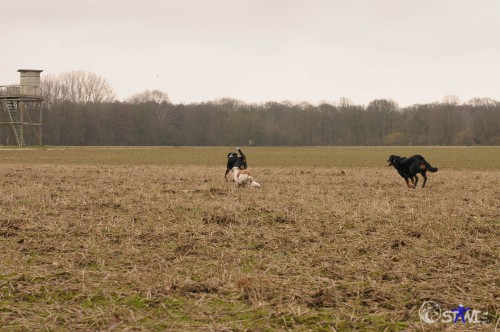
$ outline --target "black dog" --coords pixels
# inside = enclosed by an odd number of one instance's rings
[[[427,180],[426,171],[435,172],[439,170],[431,166],[423,157],[419,155],[415,155],[409,158],[391,155],[388,160],[388,166],[393,166],[398,172],[405,180],[409,188],[416,188],[418,180],[417,174],[421,174],[424,180],[421,188],[425,187]],[[411,180],[412,185],[410,185],[409,180]]]
[[[232,152],[228,153],[227,157],[228,159],[227,164],[227,168],[225,174],[225,180],[227,180],[227,174],[234,168],[232,167],[237,167],[240,169],[247,169],[247,164],[246,157],[243,153],[239,147],[237,149],[240,155],[238,157],[238,153]]]

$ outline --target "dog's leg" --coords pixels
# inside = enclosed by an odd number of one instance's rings
[[[423,177],[423,181],[422,188],[424,188],[426,184],[427,180],[426,172],[424,171],[421,173]]]
[[[412,186],[410,186],[409,179],[407,178],[405,178],[406,183],[408,188],[412,188]],[[413,184],[413,180],[412,178],[412,182]]]
[[[414,176],[415,178],[414,188],[413,186],[414,189],[417,187],[418,179],[417,175]]]
[[[253,179],[252,177],[251,180],[250,185],[253,187],[260,187],[260,184],[258,183],[254,180]]]
[[[226,169],[225,175],[224,178],[225,176],[225,181],[227,181],[227,174],[228,174],[230,170],[228,169]]]
[[[233,182],[235,182],[235,184],[238,188],[239,184],[238,182],[239,172],[237,171],[237,167],[233,167],[232,172],[233,178]]]

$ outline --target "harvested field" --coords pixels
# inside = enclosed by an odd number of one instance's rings
[[[498,320],[499,286],[500,148],[244,148],[261,189],[235,188],[232,182],[224,182],[225,155],[231,148],[65,148],[0,151],[3,161],[0,167],[0,324],[5,331],[57,330],[256,331],[294,330],[307,331],[393,331],[494,330]],[[385,167],[388,154],[422,153],[440,171],[430,174],[426,188],[409,189],[393,168]],[[427,324],[420,320],[418,310],[425,300],[436,301],[445,311],[463,304],[487,314],[488,324],[439,323]]]

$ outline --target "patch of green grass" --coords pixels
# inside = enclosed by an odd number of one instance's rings
[[[197,282],[202,282],[204,279],[204,277],[200,275],[191,275],[191,280]]]
[[[335,325],[336,330],[341,331],[384,331],[393,332],[406,331],[408,328],[408,323],[405,322],[395,321],[385,314],[377,314],[361,315],[357,314],[358,319],[354,320],[344,317],[338,318],[337,322]]]
[[[272,315],[270,308],[257,308],[241,303],[234,303],[216,299],[210,302],[209,305],[210,310],[217,314],[213,316],[217,323],[227,325],[237,330],[241,329],[244,330],[256,330],[263,331],[272,330],[269,323],[269,319]]]
[[[238,308],[238,304],[237,306],[234,302],[230,302],[219,298],[215,298],[210,301],[209,306],[215,309],[222,309],[232,311],[234,310],[235,312]]]
[[[249,167],[291,167],[295,166],[314,167],[385,167],[387,158],[391,155],[410,156],[416,154],[423,155],[434,167],[450,169],[491,170],[500,170],[500,147],[396,147],[244,147],[243,149],[248,159]],[[236,149],[232,147],[45,147],[36,149],[24,148],[16,148],[4,150],[2,154],[2,162],[16,164],[22,163],[41,164],[118,165],[128,166],[139,165],[191,165],[216,166],[225,167],[227,153]]]
[[[240,263],[241,272],[246,273],[247,273],[251,272],[255,270],[256,261],[254,257],[252,256],[245,256],[247,257],[243,258],[241,264]]]
[[[105,296],[101,293],[97,293],[99,294],[88,294],[80,303],[80,305],[84,308],[93,308],[106,306],[110,303],[110,299]]]
[[[274,318],[276,325],[280,326],[283,328],[296,328],[312,330],[317,331],[332,331],[332,329],[335,325],[335,318],[331,310],[317,310],[313,311],[308,311],[304,313],[300,314],[285,314],[278,316]]]

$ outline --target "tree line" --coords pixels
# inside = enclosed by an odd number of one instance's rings
[[[167,93],[156,90],[139,93],[122,102],[116,101],[113,93],[104,80],[95,78],[92,74],[77,72],[80,82],[88,82],[92,78],[91,88],[79,87],[78,79],[70,79],[71,73],[64,77],[50,77],[42,82],[42,90],[45,97],[43,134],[44,144],[52,145],[195,146],[230,146],[251,144],[261,146],[330,146],[375,145],[500,145],[500,102],[487,98],[475,98],[465,103],[460,103],[457,97],[450,96],[437,103],[421,104],[400,108],[396,102],[384,99],[374,100],[367,105],[356,105],[346,98],[342,98],[336,103],[324,103],[320,104],[281,102],[247,103],[229,98],[199,103],[175,104],[170,102]],[[6,131],[2,129],[0,136],[2,142],[8,139]]]

